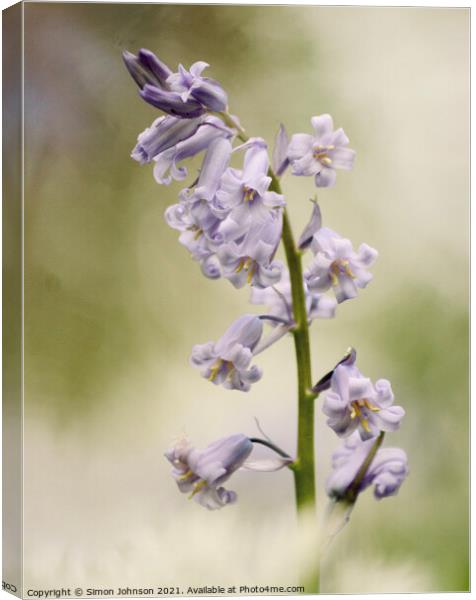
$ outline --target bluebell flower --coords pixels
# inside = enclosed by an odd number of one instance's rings
[[[173,73],[170,68],[161,61],[149,50],[141,49],[136,56],[127,51],[123,53],[124,61],[129,72],[139,87],[141,97],[150,104],[171,115],[182,118],[196,118],[208,111],[222,111],[226,109],[227,97],[219,83],[212,79],[202,77],[201,73],[208,65],[203,62],[194,63],[188,72],[181,64],[177,73]]]
[[[353,362],[349,364],[341,364],[337,366],[332,375],[330,388],[325,397],[323,405],[323,411],[328,417],[327,423],[339,437],[348,437],[357,429],[363,440],[375,437],[382,431],[389,432],[397,430],[405,413],[402,407],[393,405],[394,397],[390,382],[385,379],[378,379],[374,385],[369,378],[365,378]]]
[[[355,152],[347,147],[349,140],[342,129],[333,130],[333,120],[329,114],[312,117],[311,122],[315,132],[314,135],[304,134],[297,134],[293,135],[289,144],[287,154],[294,175],[301,176],[314,176],[316,187],[329,187],[334,185],[336,180],[336,169],[351,170],[355,157]]]
[[[253,304],[267,305],[266,314],[279,319],[274,324],[275,326],[283,322],[293,326],[294,318],[292,304],[292,294],[289,273],[288,269],[283,266],[281,278],[279,282],[271,286],[264,289],[252,288],[250,300]],[[334,318],[337,304],[335,299],[310,291],[305,276],[303,280],[308,318],[309,325],[315,318]],[[269,324],[273,325],[272,320]]]
[[[142,164],[148,163],[162,153],[174,147],[181,142],[188,139],[196,133],[203,120],[202,118],[190,119],[185,120],[176,118],[171,116],[163,116],[156,119],[151,126],[142,132],[138,137],[137,143],[131,154],[132,158]]]
[[[202,264],[215,254],[215,247],[211,240],[213,233],[213,227],[207,219],[210,215],[208,212],[202,220],[197,214],[197,211],[193,214],[189,205],[182,203],[178,203],[167,207],[165,214],[165,218],[169,226],[181,232],[179,237],[179,241],[190,253],[193,259]],[[221,274],[221,270],[212,270],[213,278],[218,278]],[[206,272],[210,272],[205,268]]]
[[[186,167],[178,167],[178,163],[207,149],[211,142],[219,137],[232,138],[234,131],[226,127],[221,120],[213,116],[202,117],[194,119],[180,119],[170,116],[164,116],[156,119],[153,124],[139,135],[137,143],[130,156],[141,164],[155,162],[154,173],[155,178],[158,183],[167,185],[171,183],[172,179],[183,180],[187,175]]]
[[[372,266],[378,256],[378,252],[366,244],[361,244],[357,252],[354,251],[351,242],[328,228],[321,228],[313,235],[311,247],[316,256],[307,271],[307,276],[310,289],[317,292],[322,293],[332,288],[339,303],[357,297],[357,288],[365,288],[372,278],[372,274],[367,271],[368,267]]]
[[[401,448],[379,448],[356,491],[358,494],[373,484],[375,497],[379,499],[397,494],[399,489],[409,472],[406,453]],[[361,441],[359,434],[355,433],[346,439],[341,447],[333,454],[332,461],[333,469],[326,483],[326,491],[330,497],[338,499],[343,498],[371,450],[374,440]]]
[[[146,49],[140,49],[137,55],[127,51],[123,51],[123,59],[126,67],[136,83],[141,89],[147,84],[154,85],[158,87],[162,87],[166,85],[167,78],[172,75],[171,69],[150,51]]]
[[[208,116],[202,120],[194,134],[187,138],[178,142],[173,146],[156,155],[154,158],[155,163],[154,174],[157,183],[167,185],[171,183],[172,179],[179,181],[185,179],[188,173],[186,167],[179,167],[178,164],[185,159],[190,158],[207,149],[213,141],[222,138],[231,139],[234,134],[232,130],[224,126],[220,119],[212,116]],[[225,150],[226,163],[228,164],[229,155]],[[181,121],[187,123],[191,120]],[[221,146],[227,148],[227,144]]]
[[[220,229],[226,240],[235,240],[245,233],[253,225],[267,221],[271,210],[283,207],[285,203],[282,195],[268,190],[272,178],[268,176],[269,162],[266,143],[257,137],[241,147],[246,149],[243,170],[228,168],[224,174],[214,202],[214,211],[224,219]]]
[[[190,445],[187,440],[181,440],[164,455],[173,464],[172,475],[176,482],[180,491],[187,494],[202,506],[210,510],[218,509],[235,502],[238,495],[233,491],[226,490],[222,485],[228,480],[233,473],[243,465],[253,449],[253,444],[244,434],[236,434],[216,441],[203,450],[199,450]]]
[[[200,103],[209,110],[218,112],[226,110],[227,104],[227,95],[218,82],[210,78],[202,77],[203,70],[209,66],[206,62],[198,61],[193,64],[188,72],[181,64],[178,68],[178,72],[170,75],[167,79],[167,84],[172,91],[180,93],[183,101],[186,102],[192,98]]]
[[[218,247],[217,256],[222,267],[223,274],[236,288],[240,288],[247,284],[257,287],[265,288],[278,282],[281,276],[282,263],[273,260],[275,254],[281,238],[282,224],[282,212],[268,213],[266,220],[255,224],[251,224],[251,227],[241,240],[225,243]],[[217,231],[221,235],[222,227],[221,223]]]
[[[253,315],[244,315],[234,322],[217,342],[211,342],[193,346],[191,358],[191,364],[201,370],[202,376],[216,385],[222,385],[226,388],[244,391],[248,391],[253,383],[257,382],[262,376],[261,370],[255,365],[250,366],[253,356],[253,351],[262,336],[263,328],[261,320]]]
[[[191,253],[193,258],[201,262],[203,273],[210,277],[215,278],[220,276],[217,261],[210,261],[211,256],[215,254],[217,246],[221,239],[218,231],[221,221],[210,209],[210,202],[215,195],[220,183],[221,177],[227,166],[231,155],[231,144],[229,140],[221,136],[210,141],[205,157],[197,184],[193,189],[183,191],[180,195],[180,202],[168,207],[165,213],[165,218],[169,226],[181,232],[179,240]]]

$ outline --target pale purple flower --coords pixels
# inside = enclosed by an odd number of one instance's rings
[[[197,184],[192,190],[184,190],[180,196],[182,201],[168,207],[165,213],[165,218],[169,226],[181,232],[179,240],[191,253],[194,259],[202,262],[202,271],[209,276],[213,272],[212,279],[218,277],[219,273],[216,268],[216,263],[213,263],[213,271],[206,268],[203,261],[215,254],[217,245],[221,241],[217,230],[221,222],[210,209],[210,202],[213,198],[219,185],[221,177],[228,164],[231,153],[231,142],[222,136],[210,141],[205,157]]]
[[[207,110],[197,101],[190,99],[186,102],[183,101],[181,95],[175,92],[167,91],[152,85],[146,84],[139,92],[140,95],[146,102],[168,114],[186,119],[195,118],[204,114]]]
[[[208,111],[224,111],[227,103],[226,93],[216,81],[201,76],[201,72],[208,64],[201,62],[195,63],[188,72],[181,64],[177,73],[173,73],[169,67],[163,63],[149,50],[141,49],[136,56],[127,51],[123,53],[124,61],[129,72],[139,87],[141,96],[145,101],[171,115],[183,118],[196,118]]]
[[[226,240],[235,240],[244,234],[252,225],[266,221],[271,210],[283,207],[285,203],[282,195],[268,190],[272,178],[268,176],[269,162],[266,143],[257,137],[241,147],[246,149],[243,170],[229,168],[224,174],[214,202],[214,209],[217,214],[225,218],[221,226],[221,231]]]
[[[311,122],[315,132],[313,136],[305,133],[293,135],[289,144],[287,155],[292,168],[292,174],[300,176],[314,176],[316,187],[329,187],[334,185],[336,180],[336,169],[351,170],[355,157],[355,152],[347,147],[349,140],[342,129],[334,130],[332,117],[328,114],[312,117]]]
[[[216,117],[208,116],[203,120],[194,134],[187,139],[180,141],[175,145],[158,154],[154,158],[155,163],[154,172],[154,177],[158,183],[167,185],[171,183],[172,179],[179,181],[185,179],[188,173],[186,167],[179,167],[178,164],[185,159],[192,157],[208,148],[215,139],[222,138],[230,139],[233,136],[234,132],[223,125],[222,121]],[[224,155],[226,164],[228,164],[229,155],[225,150]],[[187,123],[192,120],[182,120],[182,122]],[[221,176],[222,172],[221,170],[218,175]]]
[[[393,405],[394,397],[390,382],[385,379],[378,379],[374,385],[369,378],[364,377],[355,365],[351,363],[338,365],[332,374],[330,390],[325,397],[323,405],[323,412],[328,418],[327,423],[339,437],[348,437],[357,429],[363,440],[376,437],[381,431],[392,432],[398,429],[405,412],[402,407]]]
[[[206,62],[198,61],[193,64],[188,71],[180,64],[178,68],[178,72],[170,75],[167,80],[167,84],[172,91],[180,93],[182,99],[185,103],[192,98],[200,103],[209,110],[218,112],[226,110],[227,104],[227,95],[218,82],[210,78],[202,77],[203,70],[209,66]]]
[[[180,491],[187,494],[201,505],[210,510],[218,509],[235,502],[238,495],[233,491],[227,490],[221,485],[228,480],[233,473],[243,465],[253,449],[253,445],[249,438],[242,434],[236,434],[215,441],[203,450],[196,449],[185,440],[179,440],[165,455],[173,466],[172,475],[176,482]]]
[[[252,304],[257,304],[266,305],[267,309],[266,314],[279,319],[275,324],[271,320],[271,325],[277,326],[280,321],[292,325],[294,321],[291,286],[289,275],[289,271],[283,266],[281,278],[279,282],[271,286],[264,289],[252,288],[250,300]],[[303,281],[306,300],[306,305],[309,323],[316,318],[334,318],[337,304],[335,299],[310,291],[305,277]]]
[[[141,49],[136,56],[128,51],[123,51],[123,59],[127,69],[139,87],[142,88],[147,84],[154,85],[160,87],[165,86],[167,78],[173,73],[168,66],[161,61],[150,51],[146,49]]]
[[[184,203],[178,203],[167,207],[165,214],[165,218],[169,226],[181,232],[179,237],[179,241],[191,254],[193,259],[201,262],[209,258],[215,253],[215,249],[209,238],[203,231],[211,232],[212,230],[207,220],[208,214],[206,214],[204,219],[200,219],[196,210],[193,215],[190,206]]]
[[[322,293],[332,288],[339,303],[357,297],[357,288],[365,288],[372,278],[372,274],[366,270],[373,265],[378,255],[377,251],[366,244],[361,244],[357,253],[353,248],[351,242],[328,228],[320,228],[313,237],[311,247],[316,256],[307,271],[308,284],[311,290]]]
[[[281,277],[282,263],[273,260],[275,254],[280,241],[282,228],[282,214],[278,212],[268,213],[266,220],[253,225],[240,241],[221,244],[217,251],[217,256],[222,267],[223,274],[236,288],[240,288],[247,284],[257,287],[264,288],[277,283]],[[221,233],[221,224],[217,232]]]
[[[131,154],[132,158],[142,164],[149,163],[160,154],[174,147],[179,143],[191,137],[197,130],[203,121],[199,118],[186,120],[177,118],[170,116],[163,116],[156,119],[151,126],[142,132],[138,137],[137,143]]]
[[[192,350],[191,364],[201,370],[202,376],[216,385],[222,385],[228,389],[236,389],[242,391],[248,391],[253,383],[257,382],[262,376],[261,370],[255,365],[251,365],[254,349],[262,336],[263,326],[261,320],[253,315],[243,315],[234,322],[217,342],[209,342],[205,344],[195,345]]]
[[[397,494],[400,487],[409,472],[406,453],[401,448],[382,448],[377,451],[356,491],[358,494],[373,484],[375,497],[379,499]],[[362,441],[359,434],[355,433],[346,439],[340,449],[333,454],[332,461],[333,470],[327,480],[326,485],[326,491],[329,496],[337,499],[344,498],[346,493],[371,450],[375,440]]]
[[[198,202],[205,201],[209,204],[213,200],[219,188],[222,177],[229,163],[232,151],[231,141],[221,135],[210,142],[204,159],[198,180],[194,188],[190,190],[184,190],[180,196],[181,200],[192,205]]]

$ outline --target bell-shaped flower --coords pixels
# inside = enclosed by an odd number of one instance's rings
[[[139,87],[141,97],[150,104],[171,115],[181,118],[196,118],[208,111],[224,111],[227,103],[226,93],[216,81],[200,76],[203,70],[208,64],[201,62],[195,63],[188,72],[181,64],[177,73],[173,73],[169,67],[163,63],[149,50],[141,49],[136,56],[128,51],[123,53],[124,61],[129,72]]]
[[[221,222],[210,209],[210,201],[214,196],[219,185],[221,177],[228,164],[231,153],[231,142],[222,136],[210,141],[197,184],[192,190],[186,190],[181,193],[181,202],[166,208],[165,218],[169,226],[181,232],[179,240],[191,253],[194,259],[202,262],[202,269],[204,273],[213,273],[212,279],[220,275],[216,268],[211,271],[204,267],[203,261],[215,254],[216,246],[220,241],[218,229]],[[212,265],[216,267],[216,261]]]
[[[180,93],[183,101],[187,103],[191,98],[197,101],[209,110],[218,112],[226,110],[227,104],[227,97],[226,93],[217,81],[202,76],[203,70],[209,66],[206,62],[199,61],[191,65],[189,72],[180,64],[178,68],[178,72],[170,75],[167,80],[167,84],[172,91]]]
[[[179,167],[178,163],[188,158],[192,157],[205,150],[211,145],[213,141],[222,138],[230,139],[235,132],[224,126],[219,118],[212,116],[208,116],[203,120],[194,134],[188,138],[167,149],[154,157],[155,164],[154,171],[154,177],[158,183],[167,185],[171,183],[172,179],[179,181],[185,179],[188,173],[186,167]],[[229,155],[227,155],[225,150],[225,162],[228,164]],[[183,124],[194,120],[182,120]],[[225,143],[224,147],[228,147]]]
[[[227,481],[236,470],[243,469],[250,471],[267,472],[273,472],[289,466],[294,462],[292,458],[268,440],[262,440],[258,438],[249,438],[242,434],[236,434],[217,440],[202,450],[195,449],[186,439],[181,439],[164,454],[173,466],[172,474],[181,492],[189,494],[189,499],[193,498],[201,505],[210,510],[218,509],[237,500],[237,493],[227,490],[221,485]],[[253,444],[263,444],[277,453],[274,457],[256,460],[247,460],[253,449]]]
[[[195,118],[204,114],[206,110],[199,102],[192,99],[184,102],[180,94],[173,92],[164,90],[152,85],[147,84],[139,91],[140,95],[146,102],[168,114],[186,119]]]
[[[375,384],[368,378],[364,377],[355,365],[356,364],[340,364],[334,371],[331,378],[331,386],[325,397],[323,405],[323,412],[328,418],[327,423],[339,437],[348,437],[357,429],[363,440],[375,437],[382,431],[391,432],[398,429],[405,412],[402,407],[393,405],[394,397],[390,382],[384,379],[377,380]]]
[[[373,485],[375,498],[379,499],[397,494],[400,487],[409,472],[406,453],[401,448],[381,448],[377,451],[366,472],[359,483],[355,492],[359,493]],[[326,485],[327,494],[331,497],[337,499],[345,498],[347,492],[355,479],[371,450],[374,440],[361,441],[359,434],[355,433],[346,439],[341,447],[333,454],[332,461],[333,470],[327,480]]]
[[[236,434],[215,441],[203,450],[196,449],[185,440],[181,440],[166,452],[165,456],[173,466],[172,475],[176,482],[180,491],[187,494],[201,505],[210,510],[218,509],[235,502],[238,495],[233,491],[227,490],[221,485],[228,480],[233,473],[243,465],[253,449],[253,445],[249,438],[242,434]]]
[[[267,305],[266,313],[271,316],[277,319],[274,324],[271,320],[270,324],[276,326],[281,323],[294,324],[294,319],[292,303],[292,293],[289,275],[289,271],[283,266],[281,278],[279,282],[270,287],[264,289],[252,288],[250,300],[253,304]],[[306,305],[309,324],[316,318],[334,318],[337,304],[335,299],[310,291],[306,280],[304,277],[303,282],[306,301]]]
[[[314,129],[314,135],[301,133],[293,135],[289,144],[287,155],[294,175],[301,176],[314,176],[316,187],[329,187],[334,185],[336,180],[336,169],[351,170],[355,157],[355,152],[347,147],[349,140],[342,129],[334,130],[332,117],[328,114],[312,117],[311,122]]]
[[[223,274],[237,289],[249,284],[255,287],[264,288],[276,284],[281,279],[282,263],[273,260],[281,237],[282,225],[282,213],[276,211],[268,214],[266,220],[253,225],[242,240],[222,244],[217,251],[217,256],[222,267]],[[218,232],[222,232],[220,224]]]
[[[219,188],[222,177],[229,163],[232,150],[232,146],[230,140],[222,136],[219,136],[208,143],[208,147],[196,186],[191,190],[185,190],[181,195],[181,200],[191,205],[205,201],[209,204],[215,196]]]
[[[179,241],[190,253],[193,259],[202,263],[210,257],[215,254],[215,248],[210,239],[204,232],[205,230],[211,236],[213,231],[212,227],[213,223],[208,222],[209,212],[201,219],[197,209],[192,213],[191,206],[183,203],[178,203],[168,207],[165,212],[165,218],[169,226],[181,232],[179,237]],[[210,278],[217,278],[216,270],[213,270],[214,276]],[[205,272],[210,272],[206,268]]]
[[[258,138],[249,142],[242,147],[247,149],[245,154],[243,171],[229,167],[223,176],[214,204],[214,210],[219,216],[225,217],[221,226],[221,232],[226,240],[236,240],[246,232],[253,225],[266,221],[271,210],[285,206],[283,195],[268,190],[272,178],[268,176],[269,162],[267,147],[264,141]]]
[[[262,376],[261,370],[255,365],[251,365],[254,349],[262,336],[263,328],[261,320],[254,315],[243,315],[231,325],[217,342],[209,342],[205,344],[195,345],[192,350],[191,364],[201,370],[202,376],[216,385],[222,385],[228,389],[234,389],[242,391],[248,391],[253,383],[257,382]]]
[[[357,253],[353,248],[351,242],[328,228],[321,228],[314,235],[311,246],[315,256],[306,273],[309,286],[311,290],[322,293],[332,288],[339,303],[357,297],[357,288],[365,288],[372,278],[372,274],[366,270],[373,265],[378,255],[377,251],[366,244],[361,244]]]
[[[131,154],[132,158],[142,164],[148,163],[162,153],[174,147],[181,142],[188,139],[196,133],[203,120],[200,118],[184,120],[169,116],[163,116],[156,119],[151,126],[142,132],[138,137],[137,143]]]
[[[137,85],[141,88],[148,84],[161,88],[166,85],[166,80],[172,73],[171,69],[159,59],[150,51],[146,49],[140,49],[137,56],[127,51],[123,51],[123,59],[126,67]]]

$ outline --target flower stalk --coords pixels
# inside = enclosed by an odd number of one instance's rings
[[[317,532],[316,497],[316,475],[314,454],[315,434],[315,421],[314,414],[315,400],[318,394],[312,391],[312,379],[311,356],[308,321],[303,280],[301,253],[296,246],[287,210],[283,210],[283,221],[282,240],[290,275],[292,299],[295,325],[292,331],[294,340],[298,382],[298,420],[297,443],[297,458],[293,466],[296,499],[298,514],[309,511],[315,519]],[[319,565],[318,563],[312,577],[306,581],[306,591],[313,592],[319,592]],[[275,174],[271,171],[272,182],[270,186],[271,190],[281,193],[281,187]]]
[[[315,511],[316,497],[315,487],[316,483],[314,453],[314,401],[317,395],[311,390],[312,384],[311,356],[310,347],[308,322],[303,281],[301,255],[296,246],[288,214],[284,209],[282,239],[290,275],[295,326],[292,331],[295,347],[298,382],[298,429],[297,458],[294,472],[296,499],[298,510],[312,507]],[[281,194],[279,181],[273,174],[270,189]]]
[[[314,134],[296,133],[290,139],[283,124],[278,130],[271,162],[265,139],[248,136],[237,118],[228,112],[228,95],[218,82],[201,74],[208,64],[198,60],[188,70],[180,64],[175,73],[149,50],[142,49],[135,55],[125,51],[124,60],[145,101],[166,113],[140,134],[131,156],[141,164],[154,162],[154,177],[161,186],[182,180],[188,175],[183,160],[205,152],[198,179],[179,193],[178,203],[168,206],[164,215],[169,226],[180,232],[179,240],[209,279],[225,278],[236,288],[251,287],[250,303],[268,305],[265,315],[246,314],[236,319],[218,340],[194,345],[190,361],[210,383],[246,393],[263,376],[253,358],[289,332],[294,336],[298,391],[297,451],[295,460],[271,440],[236,434],[219,439],[201,451],[182,439],[166,453],[179,490],[210,511],[235,503],[238,494],[223,487],[236,470],[275,471],[286,467],[293,471],[299,524],[318,535],[316,501],[315,440],[315,401],[321,392],[326,392],[322,409],[329,427],[345,442],[332,456],[332,471],[326,482],[326,492],[332,500],[320,552],[315,555],[315,568],[303,574],[306,593],[318,593],[320,558],[333,537],[343,528],[360,493],[372,485],[377,500],[397,493],[408,472],[406,453],[400,448],[381,448],[385,432],[396,431],[406,411],[395,404],[390,381],[381,378],[374,383],[358,370],[354,348],[313,385],[309,326],[315,318],[334,318],[337,305],[354,298],[373,279],[369,269],[379,254],[374,248],[362,243],[355,251],[352,242],[324,225],[316,198],[310,219],[296,244],[279,179],[288,167],[295,176],[313,177],[317,188],[330,188],[336,183],[336,170],[351,170],[356,156],[343,129],[335,129],[329,113],[311,118]],[[247,460],[255,444],[264,445],[276,455],[265,460]],[[235,151],[244,153],[242,170],[229,166]],[[284,247],[287,267],[274,257],[281,241]],[[303,271],[302,258],[307,250],[313,259]]]

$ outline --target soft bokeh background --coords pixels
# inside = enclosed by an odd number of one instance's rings
[[[248,395],[213,387],[187,364],[192,344],[218,338],[231,321],[249,309],[246,291],[236,292],[227,281],[206,281],[163,219],[164,208],[175,201],[179,186],[157,187],[149,166],[141,167],[128,157],[138,135],[158,114],[141,100],[121,61],[121,50],[148,47],[173,66],[205,59],[229,93],[231,107],[250,133],[272,139],[281,121],[291,132],[308,131],[310,116],[328,111],[346,131],[359,155],[353,173],[339,173],[337,187],[319,193],[325,223],[358,243],[365,241],[380,251],[374,282],[356,300],[340,306],[336,320],[315,322],[312,328],[313,364],[316,378],[329,369],[351,344],[358,348],[360,369],[372,378],[391,378],[398,402],[408,410],[404,426],[386,442],[407,448],[412,473],[397,497],[376,504],[369,492],[360,499],[349,525],[336,541],[323,565],[323,592],[468,590],[468,414],[469,10],[459,9],[42,4],[26,4],[25,44],[26,104],[26,377],[25,520],[26,586],[53,586],[245,584],[295,585],[304,542],[297,548],[291,473],[239,473],[232,482],[241,502],[212,514],[178,494],[162,454],[175,437],[185,432],[198,446],[236,430],[256,435],[254,416],[278,443],[294,452],[296,415],[293,341],[286,338],[256,360],[266,374]],[[296,232],[306,223],[313,181],[287,175],[283,183]],[[318,410],[318,482],[321,507],[326,503],[323,488],[331,452],[338,444]]]

